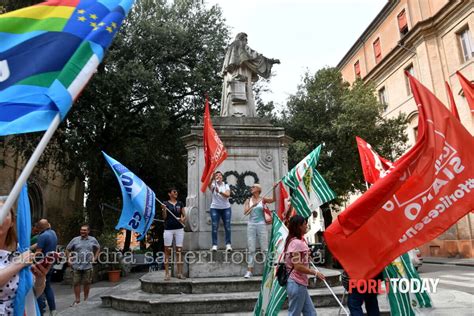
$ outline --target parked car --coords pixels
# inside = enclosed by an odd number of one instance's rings
[[[419,267],[421,267],[423,263],[423,258],[419,249],[418,248],[414,248],[408,252],[409,255],[412,263],[416,270],[418,271]]]

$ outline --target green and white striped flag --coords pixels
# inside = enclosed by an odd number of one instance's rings
[[[317,164],[321,148],[321,144],[294,167],[281,181],[292,189],[291,201],[292,205],[296,210],[298,214],[304,217],[309,217],[312,211],[316,210],[321,205],[335,198],[336,194],[331,189],[316,169]]]
[[[275,213],[273,211],[273,218],[271,236],[270,240],[262,278],[261,290],[256,304],[254,310],[254,315],[263,316],[277,316],[287,296],[286,287],[281,287],[275,275],[278,262],[283,262],[283,257],[284,247],[288,234],[288,230]]]
[[[429,294],[425,292],[417,293],[399,293],[401,292],[394,293],[391,288],[388,295],[391,313],[392,316],[410,316],[421,315],[421,312],[420,308],[427,308],[432,307],[431,300]],[[409,255],[406,253],[396,259],[384,269],[384,278],[395,278],[416,279],[421,280],[411,261]]]

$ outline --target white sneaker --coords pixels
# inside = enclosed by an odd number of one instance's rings
[[[251,271],[247,271],[245,275],[244,274],[244,278],[246,278],[247,279],[252,277],[252,272]]]
[[[226,247],[226,251],[232,251],[232,249],[231,244],[227,244]]]
[[[218,249],[217,245],[213,245],[211,249],[211,251],[217,251]]]

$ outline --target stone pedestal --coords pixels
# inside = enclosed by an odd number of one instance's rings
[[[252,184],[257,182],[261,184],[263,193],[270,189],[274,183],[287,173],[288,169],[287,151],[291,138],[285,135],[284,129],[280,127],[275,127],[266,119],[250,117],[212,117],[214,127],[228,152],[228,158],[217,168],[224,174],[224,179],[231,187],[232,225],[232,245],[234,249],[245,249],[247,245],[247,235],[246,228],[247,218],[243,213],[243,203],[250,195],[250,188]],[[204,168],[203,131],[203,125],[191,127],[191,133],[183,138],[187,149],[188,163],[188,195],[186,201],[188,220],[184,244],[185,250],[208,250],[211,246],[211,221],[209,211],[212,196],[208,190],[204,193],[200,192],[200,178]],[[219,229],[218,243],[220,248],[224,248],[224,235],[223,224],[221,221]],[[274,209],[274,204],[269,206]]]

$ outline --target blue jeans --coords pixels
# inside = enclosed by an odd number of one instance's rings
[[[348,306],[351,316],[361,316],[365,314],[362,309],[362,305],[365,301],[365,306],[368,316],[379,316],[380,314],[377,297],[377,294],[371,293],[359,293],[354,290],[353,292],[349,294],[348,299]]]
[[[46,276],[46,283],[44,291],[41,295],[37,300],[41,314],[42,316],[46,311],[46,304],[45,300],[47,301],[49,308],[50,311],[56,310],[55,299],[54,293],[51,285],[52,267],[48,272]]]
[[[300,316],[302,312],[304,316],[316,316],[316,311],[312,300],[309,294],[306,286],[301,285],[297,283],[292,279],[288,279],[287,288],[287,293],[289,302],[288,315],[291,316]]]
[[[225,232],[225,244],[231,244],[231,209],[230,207],[226,209],[220,209],[210,208],[210,212],[212,224],[212,245],[218,246],[217,238],[220,219],[221,217],[224,224]]]

